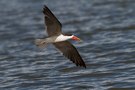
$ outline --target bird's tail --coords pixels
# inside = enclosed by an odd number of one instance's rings
[[[36,39],[35,42],[36,46],[38,46],[40,48],[44,48],[47,44],[45,41],[45,39]]]

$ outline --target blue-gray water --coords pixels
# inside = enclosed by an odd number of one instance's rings
[[[120,88],[128,88],[125,90],[135,90],[135,0],[0,0],[0,90],[117,90]],[[45,37],[46,33],[44,29],[44,22],[43,17],[42,10],[44,3],[50,8],[60,21],[63,25],[63,32],[69,32],[74,34],[83,39],[83,43],[72,42],[77,48],[86,63],[87,68],[77,67],[70,61],[63,56],[51,45],[46,48],[42,49],[37,48],[34,43],[34,39]]]

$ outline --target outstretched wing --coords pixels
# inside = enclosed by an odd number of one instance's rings
[[[44,5],[43,12],[45,16],[45,23],[47,32],[49,36],[59,35],[61,33],[61,29],[62,25],[61,24],[51,11],[49,9],[46,5],[45,7]]]
[[[78,66],[78,65],[81,66],[85,67],[86,69],[86,66],[82,58],[75,47],[69,42],[68,41],[64,41],[62,42],[54,43],[54,46],[60,50],[63,54],[63,55],[69,59]]]

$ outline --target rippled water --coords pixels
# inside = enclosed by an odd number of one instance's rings
[[[125,90],[135,90],[135,0],[0,0],[0,43],[1,41],[0,48],[0,90],[109,90],[124,90],[122,88],[128,88]],[[61,55],[59,53],[53,46],[49,46],[43,50],[36,47],[34,43],[35,38],[39,38],[43,37],[47,35],[44,29],[44,24],[42,10],[44,4],[46,4],[56,15],[63,25],[63,32],[69,32],[74,34],[83,39],[84,43],[72,42],[77,48],[87,65],[87,68],[77,67],[70,61]]]

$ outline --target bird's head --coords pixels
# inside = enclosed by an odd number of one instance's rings
[[[72,35],[71,39],[77,41],[81,41],[81,39],[74,35]]]
[[[69,39],[77,41],[81,41],[81,39],[74,35],[67,33],[69,34],[66,34],[64,35],[69,37]]]

